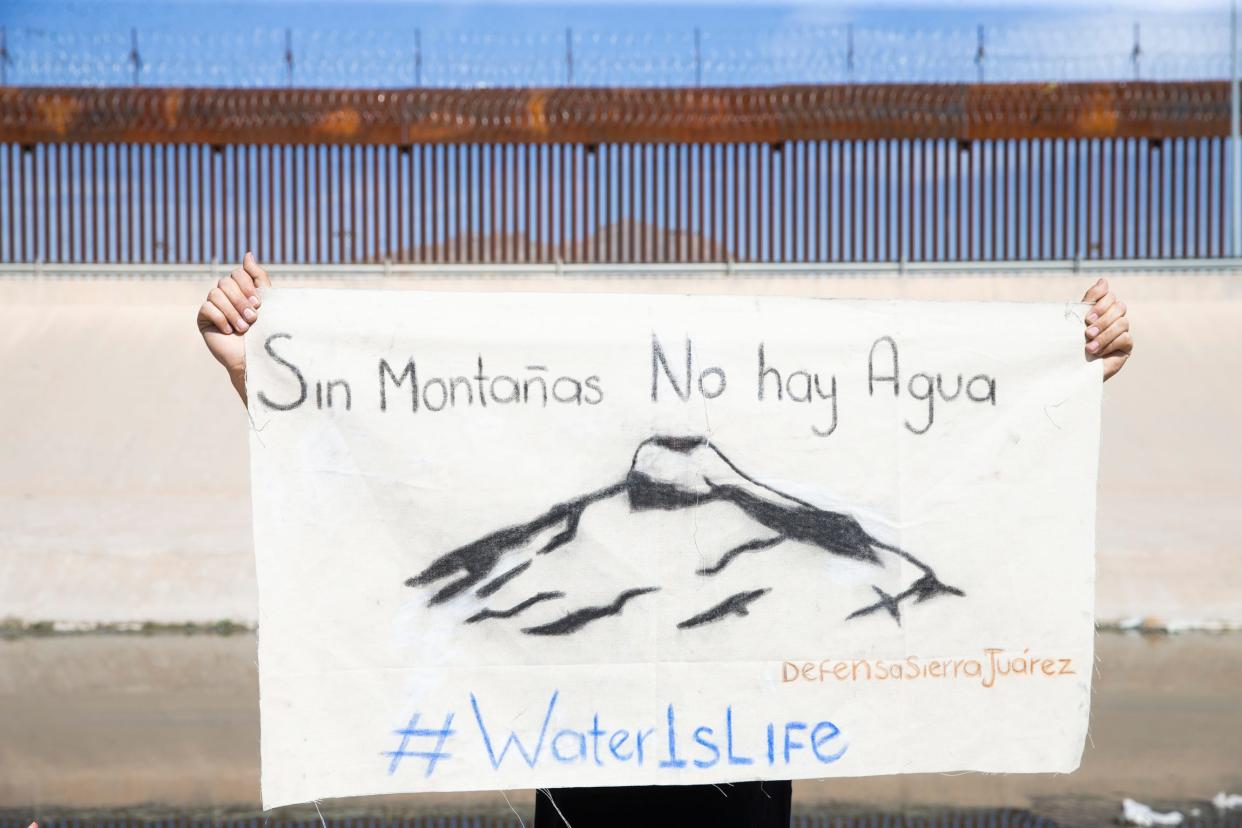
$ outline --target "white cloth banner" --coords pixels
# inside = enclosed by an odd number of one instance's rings
[[[702,296],[485,294],[275,289],[265,292],[261,320],[246,337],[259,612],[263,798],[266,807],[326,797],[401,792],[596,785],[673,784],[945,771],[1069,772],[1078,766],[1088,721],[1093,637],[1094,524],[1101,372],[1084,360],[1081,305],[929,303]]]

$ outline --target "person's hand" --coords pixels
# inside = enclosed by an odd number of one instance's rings
[[[247,252],[240,266],[224,277],[210,290],[197,315],[197,326],[211,355],[225,367],[235,388],[244,400],[245,347],[242,337],[256,320],[261,303],[257,293],[258,286],[271,287],[271,282],[265,270],[256,263],[252,254]]]
[[[1111,292],[1107,281],[1101,277],[1084,295],[1082,301],[1093,303],[1085,319],[1086,352],[1089,359],[1103,359],[1103,376],[1106,381],[1121,370],[1132,353],[1133,343],[1126,305]]]

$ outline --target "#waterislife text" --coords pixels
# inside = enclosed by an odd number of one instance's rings
[[[597,711],[586,722],[567,721],[558,714],[559,691],[551,692],[540,725],[524,733],[503,727],[496,718],[489,719],[474,692],[469,693],[469,725],[455,729],[456,710],[445,714],[439,727],[419,727],[423,714],[416,711],[406,726],[392,732],[400,738],[397,748],[381,753],[388,763],[389,776],[398,773],[405,760],[421,760],[424,777],[432,776],[441,763],[454,759],[453,749],[481,750],[493,771],[500,771],[506,763],[523,764],[532,770],[544,764],[575,765],[630,765],[676,771],[690,767],[706,770],[722,765],[751,766],[762,763],[769,767],[787,766],[808,757],[821,764],[831,764],[842,758],[849,749],[841,729],[831,721],[748,721],[743,725],[730,704],[717,716],[679,722],[677,707],[670,703],[654,722],[612,724]]]

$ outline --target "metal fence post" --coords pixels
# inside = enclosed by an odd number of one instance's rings
[[[1231,73],[1230,94],[1231,116],[1231,152],[1232,160],[1230,174],[1232,193],[1231,240],[1230,255],[1236,257],[1242,252],[1242,192],[1242,179],[1239,175],[1239,168],[1242,163],[1242,146],[1239,142],[1240,116],[1239,101],[1237,0],[1231,0]]]
[[[847,24],[847,41],[846,64],[847,78],[848,82],[852,83],[854,79],[854,61],[855,53],[854,48],[853,23]]]
[[[423,58],[421,40],[421,28],[416,28],[414,32],[415,49],[414,62],[414,74],[415,72],[414,83],[415,87],[421,87],[422,83],[422,70]]]
[[[7,49],[7,27],[0,26],[0,86],[7,85],[7,68],[11,61],[10,55]]]
[[[695,27],[694,32],[694,54],[695,76],[695,86],[698,87],[702,85],[702,70],[701,47],[701,35],[699,27]]]
[[[977,71],[977,82],[984,83],[985,40],[984,27],[981,23],[977,28],[977,46],[974,61]]]
[[[137,33],[136,28],[131,28],[131,49],[128,56],[128,61],[131,65],[132,69],[132,82],[135,86],[140,85],[140,75],[142,67],[142,62],[139,50]]]

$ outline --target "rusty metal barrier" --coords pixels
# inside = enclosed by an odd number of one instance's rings
[[[717,89],[329,90],[111,89],[0,88],[0,262],[230,262],[249,250],[272,262],[694,262],[698,261],[889,262],[1223,257],[1228,254],[1228,87],[1224,82],[1156,83],[817,86]]]

